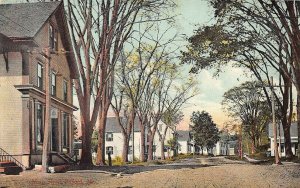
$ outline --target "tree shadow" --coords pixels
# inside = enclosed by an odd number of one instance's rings
[[[166,170],[185,169],[183,168],[192,169],[202,168],[205,167],[215,166],[217,165],[197,164],[191,164],[193,165],[185,164],[168,164],[166,165],[158,165],[140,166],[136,166],[132,165],[128,166],[92,166],[86,167],[82,166],[75,169],[70,169],[69,173],[115,173],[128,174],[132,174],[146,172],[157,170]]]

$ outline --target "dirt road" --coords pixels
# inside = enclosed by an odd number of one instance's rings
[[[92,170],[74,171],[62,174],[44,174],[33,171],[27,171],[18,176],[12,176],[0,175],[0,187],[155,187],[153,188],[165,187],[240,187],[300,187],[300,164],[285,163],[283,166],[265,165],[253,165],[242,162],[233,161],[219,157],[221,158],[193,159],[186,159],[170,165],[164,165],[143,167],[139,166],[127,167],[117,167],[111,168],[105,167]]]

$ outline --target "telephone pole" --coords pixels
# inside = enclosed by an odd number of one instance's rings
[[[277,139],[277,129],[275,115],[275,101],[274,92],[273,77],[270,78],[271,84],[271,93],[272,109],[272,119],[273,129],[274,141],[273,145],[274,143],[274,152],[275,160],[275,164],[281,164],[278,152]]]
[[[47,52],[42,54],[45,58],[46,59],[45,64],[45,73],[46,71],[45,78],[45,118],[44,123],[45,121],[44,130],[43,148],[42,157],[42,170],[43,172],[47,172],[48,168],[49,156],[49,147],[50,127],[50,112],[51,108],[50,84],[50,49],[48,48],[44,50]]]

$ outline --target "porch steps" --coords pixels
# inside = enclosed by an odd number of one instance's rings
[[[55,155],[61,159],[66,163],[64,164],[76,164],[76,161],[75,161],[68,155],[64,153],[51,153],[51,155]]]
[[[21,174],[19,173],[23,171],[24,170],[15,163],[10,161],[1,161],[0,164],[0,174],[3,173],[3,174],[12,175],[16,175]]]

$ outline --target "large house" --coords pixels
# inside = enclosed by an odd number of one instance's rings
[[[49,140],[51,154],[53,162],[63,159],[55,155],[73,154],[72,144],[73,140],[73,132],[72,117],[73,111],[77,109],[73,104],[72,93],[72,83],[74,68],[73,62],[74,57],[71,51],[71,46],[66,19],[64,15],[64,7],[63,2],[39,2],[37,3],[5,4],[0,4],[0,131],[0,155],[5,155],[14,158],[27,167],[41,163],[41,158],[44,132],[45,110],[45,93],[46,79],[45,62],[50,61],[50,90],[51,94],[50,141]],[[51,53],[48,57],[42,52],[46,49],[50,49]]]
[[[120,126],[117,124],[117,120],[116,117],[109,117],[107,118],[106,129],[106,140],[105,142],[106,154],[110,153],[112,158],[118,157],[122,157],[123,145],[123,137]],[[134,138],[134,144],[132,144],[132,136],[129,143],[129,153],[128,157],[129,161],[132,161],[132,145],[135,145],[134,146],[134,155],[135,159],[140,159],[141,149],[141,136],[140,125],[138,119],[136,118],[134,122],[134,135],[133,140]],[[154,138],[153,147],[153,158],[156,159],[161,157],[161,143],[159,138],[158,133],[156,133]],[[172,130],[168,129],[164,143],[167,144],[167,141],[171,139],[173,137]],[[158,129],[157,129],[161,134],[166,126],[163,122],[162,122],[160,121],[158,125]],[[147,136],[145,136],[145,141],[146,145],[145,150],[145,155],[147,155],[149,146]],[[167,156],[167,151],[165,151],[165,156]],[[108,157],[108,155],[106,155],[106,160]],[[146,132],[147,134],[147,129]]]
[[[297,122],[293,122],[291,125],[290,130],[291,141],[292,151],[294,155],[297,154],[298,148],[298,129]],[[281,154],[281,156],[285,156],[284,138],[283,134],[283,130],[282,126],[280,126],[280,130],[281,131],[277,130],[277,142],[278,146],[280,142],[281,147],[281,151],[279,151]],[[273,125],[269,123],[268,130],[270,142],[270,146],[271,156],[274,156],[274,142]],[[279,138],[279,134],[281,135]],[[279,147],[278,148],[279,150]]]

